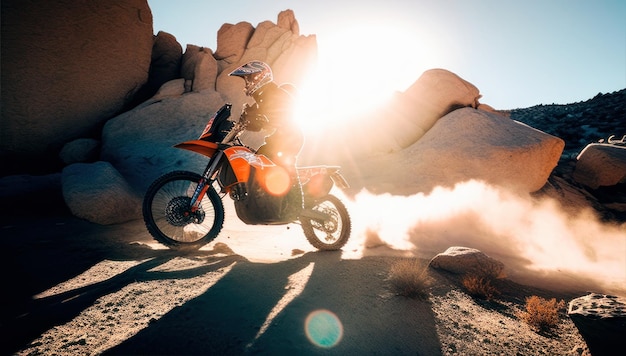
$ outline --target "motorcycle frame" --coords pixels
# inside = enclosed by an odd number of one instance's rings
[[[222,191],[228,194],[232,187],[240,183],[247,182],[250,174],[251,166],[262,169],[276,167],[276,165],[264,155],[258,155],[248,148],[242,145],[227,144],[237,138],[246,127],[238,121],[220,143],[199,139],[187,141],[174,145],[175,148],[184,149],[209,157],[209,161],[195,190],[191,200],[191,212],[199,210],[200,203],[208,190],[217,178],[217,173],[225,158],[235,174],[236,181],[222,188]],[[313,198],[320,198],[329,193],[333,185],[343,189],[350,188],[344,177],[339,172],[340,166],[312,166],[308,167],[296,167],[303,187],[315,176],[320,176],[327,182],[308,195]],[[211,135],[206,135],[218,112],[209,121],[200,137],[205,138]],[[230,107],[227,103],[226,107],[230,114]]]

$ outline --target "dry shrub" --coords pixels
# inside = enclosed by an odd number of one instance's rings
[[[519,318],[524,321],[537,331],[547,331],[557,326],[559,322],[559,311],[565,307],[565,302],[561,300],[557,302],[555,298],[549,300],[536,296],[526,297],[526,310],[517,314]]]
[[[493,299],[494,296],[499,293],[497,289],[491,284],[491,278],[483,277],[471,274],[464,277],[462,281],[463,286],[465,287],[469,295],[479,298],[489,300]]]
[[[423,266],[418,260],[414,259],[409,260],[403,259],[405,260],[400,260],[391,265],[389,279],[395,292],[399,295],[412,298],[426,298],[428,295],[428,288],[430,283],[430,279],[427,272],[427,267]]]

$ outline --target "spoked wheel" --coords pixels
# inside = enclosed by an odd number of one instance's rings
[[[347,242],[350,236],[351,228],[351,220],[345,205],[336,197],[329,194],[322,198],[316,200],[312,203],[305,206],[305,210],[310,210],[313,214],[302,214],[300,221],[305,235],[308,241],[316,248],[320,250],[337,250],[343,247]]]
[[[155,240],[173,249],[197,249],[211,241],[217,236],[223,227],[224,217],[224,207],[221,199],[213,187],[209,187],[197,210],[192,212],[191,205],[191,198],[202,177],[196,173],[184,171],[175,171],[158,178],[147,190],[143,203],[143,216],[147,229]]]

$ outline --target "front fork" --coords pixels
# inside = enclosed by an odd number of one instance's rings
[[[198,184],[191,199],[191,212],[194,213],[199,209],[202,200],[206,194],[207,191],[210,187],[215,178],[214,176],[216,172],[222,157],[223,157],[224,153],[223,151],[217,151],[217,153],[212,156],[203,173],[202,177],[198,183]]]

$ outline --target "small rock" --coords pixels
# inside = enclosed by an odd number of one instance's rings
[[[626,346],[626,298],[594,293],[578,298],[571,301],[568,306],[568,314],[578,329],[581,335],[585,340],[591,353],[595,356],[604,355],[615,355],[616,350],[624,349]]]
[[[465,247],[454,246],[449,248],[444,252],[437,255],[430,261],[429,266],[437,269],[441,269],[458,274],[475,274],[481,276],[487,276],[495,278],[505,278],[503,263],[488,256],[482,252],[476,249]]]

